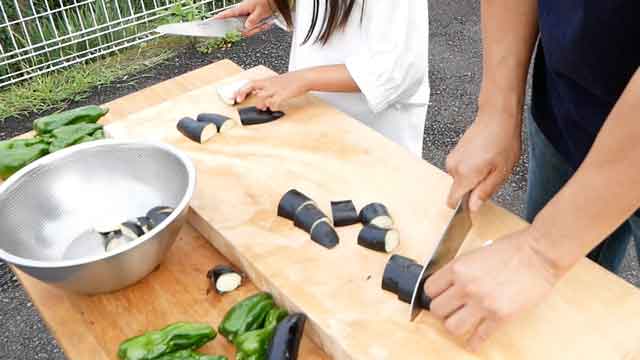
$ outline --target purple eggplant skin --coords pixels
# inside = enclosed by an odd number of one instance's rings
[[[389,230],[376,227],[372,225],[367,225],[362,228],[358,236],[357,241],[359,245],[374,251],[385,252],[385,243],[386,235]]]
[[[342,201],[332,201],[331,204],[332,213],[334,226],[338,227],[352,225],[357,223],[361,220],[352,200],[344,200]]]
[[[176,126],[180,133],[191,140],[198,143],[202,143],[201,135],[208,124],[206,123],[200,122],[188,117],[180,119]]]
[[[390,292],[396,294],[398,293],[399,279],[405,275],[411,265],[417,264],[415,260],[396,254],[391,256],[386,265],[383,273],[382,284],[382,289]]]
[[[362,208],[359,214],[361,221],[363,225],[368,225],[370,224],[387,229],[391,229],[393,224],[380,224],[375,222],[381,220],[378,218],[384,218],[393,223],[392,219],[386,206],[380,203],[371,203]]]
[[[169,217],[174,210],[174,208],[166,206],[158,206],[149,210],[146,215],[150,220],[154,228],[164,221],[168,217]]]
[[[233,289],[228,291],[224,291],[220,289],[218,285],[218,281],[221,276],[228,274],[236,274],[240,277],[240,281],[236,289],[242,285],[243,274],[235,270],[231,267],[227,265],[217,265],[207,272],[207,277],[210,282],[210,289],[212,289],[217,293],[221,295],[227,292],[235,290]]]
[[[278,205],[277,215],[284,218],[294,221],[295,215],[298,209],[299,210],[305,203],[309,203],[313,202],[311,198],[299,191],[295,189],[291,189],[283,195]]]
[[[313,226],[316,222],[322,219],[328,219],[326,215],[319,209],[313,204],[307,204],[301,208],[297,211],[294,217],[294,225],[299,228],[310,234]]]
[[[215,125],[219,131],[222,126],[226,121],[230,119],[229,117],[223,115],[212,113],[202,113],[197,116],[196,121],[203,123],[211,123]]]
[[[337,233],[333,227],[327,222],[323,221],[317,223],[313,228],[310,235],[312,240],[318,244],[328,249],[334,248],[339,242],[339,238]]]
[[[256,125],[270,122],[278,119],[285,115],[285,113],[280,111],[260,110],[253,106],[239,109],[239,114],[240,120],[243,125]]]
[[[300,344],[303,334],[304,327],[306,322],[306,315],[301,313],[294,313],[282,320],[276,328],[274,335],[269,345],[267,359],[270,360],[297,360]]]
[[[422,272],[423,266],[419,264],[412,259],[398,255],[393,255],[387,263],[384,270],[382,282],[382,289],[396,294],[399,300],[406,303],[411,303],[413,292],[420,278]],[[431,301],[423,290],[418,299],[420,305],[428,310]]]

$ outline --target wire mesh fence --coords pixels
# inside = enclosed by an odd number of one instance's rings
[[[96,58],[127,47],[147,41],[160,36],[152,30],[160,24],[167,22],[188,21],[202,18],[239,1],[235,0],[0,0],[0,88],[38,75],[84,61]]]

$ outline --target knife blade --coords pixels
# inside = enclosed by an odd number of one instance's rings
[[[277,14],[266,18],[257,23],[254,27],[247,29],[244,25],[248,17],[244,16],[224,19],[209,19],[197,21],[167,24],[157,27],[154,31],[167,35],[176,35],[200,37],[223,37],[228,33],[233,31],[246,32],[265,24],[275,24],[285,30],[288,30],[286,23]]]
[[[471,228],[472,224],[469,207],[469,199],[470,193],[466,193],[462,198],[455,210],[453,215],[438,243],[437,247],[433,254],[424,261],[424,265],[413,292],[410,311],[410,321],[414,321],[423,308],[428,310],[431,301],[423,290],[423,286],[426,279],[452,260],[456,256]]]

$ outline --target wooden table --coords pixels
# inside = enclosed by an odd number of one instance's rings
[[[408,307],[380,289],[380,278],[388,255],[369,251],[354,244],[359,226],[338,229],[342,243],[333,250],[326,250],[308,240],[308,236],[275,215],[275,206],[283,192],[295,186],[312,196],[327,211],[329,201],[352,198],[359,207],[373,200],[388,204],[403,239],[397,252],[419,260],[434,250],[436,240],[452,212],[443,205],[450,178],[434,167],[415,158],[361,124],[310,96],[291,101],[285,110],[287,115],[276,123],[233,130],[201,146],[185,139],[174,129],[177,117],[208,111],[237,116],[235,109],[224,105],[215,97],[214,83],[231,75],[253,79],[272,75],[266,67],[245,72],[226,60],[109,103],[111,111],[106,119],[118,137],[161,140],[177,146],[192,156],[198,171],[198,185],[191,207],[190,222],[160,269],[133,287],[112,294],[86,297],[64,293],[17,272],[20,279],[69,358],[113,358],[117,344],[125,337],[178,320],[200,320],[217,324],[230,305],[253,290],[252,285],[222,298],[205,296],[204,272],[223,258],[212,248],[207,246],[203,236],[228,259],[245,270],[259,288],[272,292],[279,302],[292,310],[303,310],[310,318],[306,333],[332,357],[342,359],[640,359],[640,291],[585,259],[563,279],[544,304],[501,329],[478,354],[469,354],[426,312],[413,323],[407,323]],[[526,226],[521,219],[490,203],[474,217],[474,227],[464,246],[468,248]],[[204,350],[231,355],[231,347],[220,337]],[[306,341],[301,359],[325,358],[323,353]]]

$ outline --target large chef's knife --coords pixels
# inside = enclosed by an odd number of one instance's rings
[[[456,256],[472,226],[472,224],[469,207],[469,193],[466,193],[458,205],[437,246],[436,250],[430,257],[425,260],[424,265],[413,292],[411,306],[410,321],[413,321],[418,315],[422,309],[429,309],[431,300],[425,293],[423,289],[424,283],[426,279],[452,260]]]
[[[280,15],[274,15],[266,18],[257,23],[253,28],[246,29],[244,25],[248,17],[244,16],[224,19],[207,19],[207,20],[168,24],[159,26],[155,31],[164,34],[203,37],[224,37],[227,33],[235,31],[244,33],[263,25],[268,24],[274,24],[286,30],[288,29],[286,23]]]

